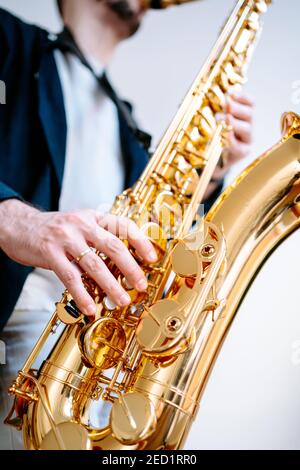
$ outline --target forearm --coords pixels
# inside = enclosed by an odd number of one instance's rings
[[[28,229],[28,219],[39,212],[38,210],[31,206],[24,203],[17,199],[11,199],[0,202],[0,248],[5,251],[6,246],[8,241],[11,243],[16,236],[23,231]]]

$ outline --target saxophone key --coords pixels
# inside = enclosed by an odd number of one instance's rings
[[[248,48],[252,41],[252,31],[249,29],[243,29],[240,34],[234,46],[233,47],[234,52],[237,54],[241,54],[246,52]]]
[[[270,0],[268,2],[264,0],[256,0],[255,3],[254,7],[255,11],[256,11],[261,14],[266,13],[266,12],[268,8],[268,3],[270,3]]]
[[[228,63],[222,67],[223,72],[225,73],[228,79],[229,84],[232,85],[243,84],[245,80],[243,76],[240,73],[236,72],[234,66],[231,64],[233,63]]]
[[[260,28],[259,14],[257,12],[253,11],[249,17],[248,20],[247,24],[248,28],[255,32],[257,32]]]
[[[117,440],[125,444],[133,444],[147,438],[150,435],[156,430],[157,419],[154,405],[150,398],[138,392],[129,392],[115,400],[110,415],[110,424],[113,434]]]
[[[222,88],[218,85],[213,85],[207,93],[206,95],[215,113],[216,112],[221,112],[225,110],[226,106],[226,99],[225,95],[221,89]]]
[[[157,302],[150,307],[145,307],[137,327],[136,333],[137,341],[143,353],[150,356],[162,358],[171,354],[177,354],[186,350],[190,343],[190,335],[185,335],[186,319],[181,311],[181,306],[176,300],[170,299],[164,299]]]
[[[103,300],[103,303],[106,309],[110,311],[113,311],[118,307],[116,303],[111,300],[107,295]]]
[[[78,323],[82,321],[83,317],[83,315],[79,310],[76,304],[72,298],[68,299],[70,300],[66,299],[60,302],[56,303],[56,313],[58,317],[59,320],[63,323],[67,325],[70,325]]]

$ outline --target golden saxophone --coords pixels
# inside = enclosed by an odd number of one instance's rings
[[[300,224],[300,118],[291,113],[283,117],[283,138],[277,145],[249,166],[221,196],[206,216],[196,222],[199,205],[226,143],[227,130],[225,123],[218,120],[217,115],[225,111],[226,95],[231,88],[243,82],[255,39],[260,29],[260,15],[266,11],[269,0],[238,0],[216,44],[139,181],[116,199],[112,213],[131,218],[149,235],[157,250],[159,261],[153,265],[143,265],[149,284],[147,292],[139,293],[132,289],[109,259],[105,260],[112,272],[127,289],[132,301],[129,307],[117,308],[90,278],[83,274],[83,283],[98,305],[97,319],[92,322],[80,313],[66,290],[53,315],[10,390],[15,396],[14,405],[5,422],[22,430],[26,449],[181,449],[198,408],[202,393],[218,352],[242,298],[259,268],[271,251]],[[33,367],[50,334],[55,332],[58,324],[63,327],[50,354],[37,371]],[[91,425],[91,409],[100,410],[104,403],[111,407],[107,424],[97,427]]]

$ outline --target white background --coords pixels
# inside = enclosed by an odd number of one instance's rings
[[[187,448],[214,449],[276,449],[285,448],[300,449],[300,304],[299,300],[300,280],[300,232],[295,234],[279,248],[267,263],[257,278],[241,308],[223,348],[203,398],[198,416],[187,443]],[[166,11],[149,13],[140,32],[120,47],[111,67],[111,78],[121,93],[135,103],[137,114],[143,126],[153,134],[157,142],[177,108],[187,89],[211,48],[234,1],[230,0],[206,0]],[[264,30],[249,72],[249,82],[245,88],[255,99],[255,140],[250,160],[275,143],[279,136],[279,120],[283,111],[292,110],[300,113],[300,93],[293,87],[300,87],[300,73],[299,30],[300,0],[276,0],[265,17]],[[0,0],[0,5],[20,15],[29,21],[35,22],[53,30],[59,30],[59,22],[52,0]],[[228,181],[241,169],[241,165],[229,176]]]

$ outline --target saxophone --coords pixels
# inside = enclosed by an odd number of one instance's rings
[[[260,17],[270,2],[266,0],[238,0],[211,53],[141,177],[133,187],[117,197],[111,213],[131,218],[152,240],[158,255],[158,262],[150,266],[141,264],[148,278],[148,291],[140,294],[130,287],[112,262],[99,253],[115,276],[131,296],[131,306],[124,308],[116,307],[87,274],[82,276],[83,283],[98,305],[97,318],[93,321],[81,315],[68,290],[56,305],[56,310],[10,389],[16,399],[6,422],[22,430],[26,449],[138,449],[175,449],[182,448],[195,415],[208,378],[224,338],[251,281],[270,252],[300,224],[300,117],[292,113],[285,114],[282,120],[283,136],[280,142],[250,165],[220,197],[205,217],[199,218],[198,211],[205,191],[224,150],[229,128],[217,116],[225,111],[227,94],[231,88],[242,85],[255,41],[260,30]],[[53,349],[37,370],[33,367],[51,334],[58,335]],[[104,425],[96,426],[91,424],[92,409],[109,415]],[[166,0],[163,4],[178,3]]]

